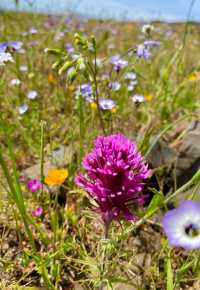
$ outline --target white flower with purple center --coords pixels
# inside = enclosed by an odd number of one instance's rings
[[[114,91],[119,91],[121,87],[121,84],[117,81],[113,81],[115,82],[110,82],[108,86],[109,88],[110,89]]]
[[[164,230],[168,238],[169,244],[176,247],[182,247],[187,250],[197,249],[200,248],[200,203],[191,200],[187,200],[182,202],[178,208],[168,211],[165,215],[163,219],[163,224]]]
[[[28,111],[29,107],[27,104],[23,104],[19,106],[18,109],[19,114],[22,115]]]
[[[31,100],[33,100],[37,98],[38,97],[38,93],[36,91],[32,90],[33,91],[29,91],[27,94],[27,98]]]
[[[144,102],[145,99],[143,95],[136,95],[138,94],[134,95],[132,98],[132,101],[135,103],[140,103]]]
[[[99,105],[100,109],[105,110],[111,110],[115,108],[116,107],[116,103],[111,99],[107,99],[101,98],[99,100]]]
[[[10,53],[4,52],[0,52],[0,66],[5,66],[5,63],[10,62],[14,62],[14,61]]]

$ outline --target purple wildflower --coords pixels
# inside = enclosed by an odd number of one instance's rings
[[[19,106],[18,109],[20,115],[22,115],[28,111],[29,107],[27,104],[23,104]]]
[[[6,41],[8,42],[4,42],[0,43],[0,52],[4,52],[9,48],[14,49],[12,50],[16,51],[22,48],[23,44],[21,41]]]
[[[66,43],[64,46],[67,51],[69,55],[73,54],[75,50],[71,43]]]
[[[175,209],[168,211],[165,215],[163,219],[163,224],[164,230],[168,238],[169,242],[171,246],[183,247],[184,249],[189,250],[200,248],[200,203],[190,200],[186,200],[188,201],[183,201],[179,207]]]
[[[145,40],[144,43],[144,45],[147,49],[155,47],[159,47],[161,43],[159,42],[161,41],[151,40]]]
[[[92,94],[92,89],[90,84],[86,83],[85,83],[81,85],[81,92],[83,96],[87,96]]]
[[[137,51],[136,53],[139,58],[144,58],[145,60],[150,58],[151,55],[148,49],[142,44],[141,44],[137,46]]]
[[[128,62],[120,57],[119,55],[116,55],[110,58],[110,62],[113,66],[114,70],[118,72],[126,66],[127,66]]]
[[[145,179],[149,177],[150,171],[145,161],[141,155],[137,150],[136,145],[130,140],[122,134],[117,134],[105,137],[98,137],[95,142],[95,147],[92,152],[87,155],[83,162],[83,166],[87,172],[85,175],[81,174],[75,179],[77,185],[83,187],[96,202],[97,204],[97,211],[101,214],[104,221],[108,223],[113,219],[119,219],[122,215],[128,220],[133,220],[137,217],[129,211],[129,206],[134,205],[142,205],[145,198],[141,193]]]
[[[114,102],[112,99],[110,99],[100,98],[99,101],[99,106],[101,110],[111,110],[115,108],[116,106],[115,100]]]
[[[119,91],[121,87],[121,84],[117,81],[113,81],[115,82],[110,82],[108,86],[109,88],[110,89],[114,91]]]
[[[43,212],[43,208],[39,207],[37,208],[33,211],[32,212],[32,216],[36,217],[40,217],[41,216]]]
[[[29,190],[33,193],[41,189],[42,187],[42,185],[40,181],[36,179],[32,179],[28,181],[27,186]]]

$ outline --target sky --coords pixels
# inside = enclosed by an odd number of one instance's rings
[[[144,21],[157,19],[171,21],[187,20],[187,17],[190,4],[192,0],[20,0],[20,9],[25,10],[47,13],[53,13],[62,14],[68,11],[71,11],[88,17],[105,18],[112,18],[118,20],[140,20]],[[200,0],[195,1],[190,18],[192,20],[200,21]],[[0,0],[0,9],[15,9],[14,0]]]

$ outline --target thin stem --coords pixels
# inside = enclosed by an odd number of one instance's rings
[[[96,51],[96,47],[95,45],[94,54],[94,70],[93,74],[95,87],[95,93],[97,106],[99,118],[102,130],[104,135],[105,135],[105,128],[103,119],[102,114],[99,103],[98,87],[97,80],[97,66],[96,57],[97,59]]]
[[[42,185],[41,194],[41,198],[43,198],[44,184],[43,185],[44,181],[44,132],[45,122],[43,121],[41,121],[41,138],[40,153],[40,176]]]

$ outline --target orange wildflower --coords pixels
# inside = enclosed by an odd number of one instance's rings
[[[64,183],[65,180],[68,176],[68,171],[65,169],[50,169],[48,173],[45,177],[45,183],[49,185],[59,185],[63,183]]]
[[[56,82],[56,81],[55,77],[51,74],[49,74],[48,77],[48,82],[52,84],[55,84]]]

